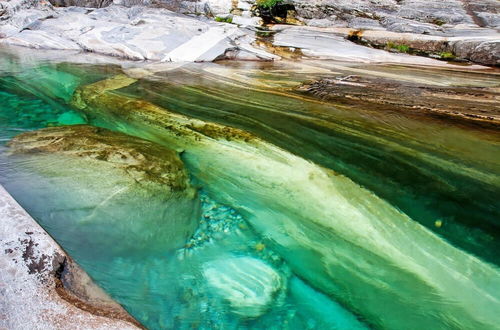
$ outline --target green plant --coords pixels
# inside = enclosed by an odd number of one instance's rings
[[[275,6],[279,3],[283,1],[284,0],[257,0],[256,4],[257,4],[258,7],[269,8],[271,8]]]
[[[397,44],[396,49],[399,51],[403,53],[408,53],[410,49],[411,48],[407,45],[401,44],[403,45],[398,45]]]
[[[391,42],[387,43],[387,48],[392,49],[394,49],[402,53],[408,53],[410,50],[410,46],[403,44],[395,44]]]
[[[453,53],[449,52],[442,52],[440,53],[439,54],[440,58],[443,59],[452,60],[456,58],[456,57]]]
[[[232,23],[232,17],[221,17],[217,16],[216,18],[215,16],[215,21],[218,22]]]

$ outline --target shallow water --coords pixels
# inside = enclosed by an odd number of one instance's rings
[[[496,73],[447,72],[447,77],[426,69],[385,66],[355,66],[329,61],[300,66],[293,63],[261,64],[248,63],[194,64],[166,67],[112,93],[118,96],[146,100],[178,114],[235,127],[253,133],[264,141],[282,148],[279,153],[288,159],[285,169],[300,176],[299,166],[316,172],[316,164],[333,171],[339,178],[340,195],[352,198],[345,201],[336,197],[332,212],[349,208],[349,217],[337,219],[338,226],[307,222],[322,213],[308,207],[318,202],[309,195],[294,196],[294,207],[310,212],[305,215],[290,209],[272,210],[275,220],[265,221],[268,208],[291,206],[278,199],[280,193],[259,195],[263,185],[290,182],[290,190],[305,182],[284,173],[252,171],[258,184],[243,180],[247,163],[219,164],[227,173],[218,173],[218,159],[210,159],[200,167],[198,156],[187,147],[183,157],[196,185],[200,187],[203,210],[198,231],[183,249],[147,255],[133,251],[127,256],[102,253],[92,242],[92,237],[78,237],[56,222],[54,214],[36,212],[46,195],[34,200],[25,195],[30,178],[23,177],[2,157],[0,180],[13,195],[62,245],[102,287],[148,328],[308,329],[396,328],[408,308],[426,314],[426,304],[443,308],[442,315],[424,315],[421,319],[434,328],[463,328],[478,324],[487,329],[495,319],[487,312],[498,310],[500,247],[499,241],[500,135],[497,129],[405,112],[324,101],[295,90],[305,80],[354,74],[389,77],[395,81],[410,81],[425,85],[497,88],[500,84]],[[21,131],[68,124],[91,123],[162,142],[175,143],[119,121],[110,123],[78,111],[69,104],[75,88],[122,73],[117,66],[60,63],[35,59],[30,61],[10,55],[2,58],[0,78],[0,120],[2,145]],[[280,277],[281,287],[258,317],[243,317],[220,292],[209,285],[204,269],[214,261],[245,256],[255,258],[274,268]],[[463,268],[492,278],[463,280],[462,288],[471,305],[483,304],[482,296],[492,295],[484,315],[456,317],[454,306],[462,297],[451,296],[445,282],[461,259],[471,263]],[[391,301],[379,296],[381,308],[391,308],[389,315],[376,315],[371,294],[403,290],[413,293],[416,301]],[[411,254],[412,247],[432,252],[437,260],[454,259],[440,269],[433,259]],[[341,272],[387,280],[379,283],[351,280]],[[355,210],[375,222],[346,226],[341,223],[354,221]],[[325,193],[322,181],[316,186],[306,186],[297,191]],[[412,228],[399,238],[399,230],[385,236],[391,226]],[[395,269],[370,267],[377,264],[379,256]],[[330,258],[320,259],[331,253],[339,253],[332,269]],[[298,236],[293,236],[284,215],[291,219]],[[286,240],[298,240],[292,244],[276,235],[281,231],[289,234]],[[371,235],[362,237],[364,226],[370,226]],[[380,292],[376,285],[395,285]],[[366,294],[370,304],[364,305],[360,293]],[[312,277],[308,268],[314,266],[318,273]],[[408,318],[409,328],[419,328]],[[323,267],[334,274],[322,275]],[[466,291],[471,283],[475,285],[470,294]],[[433,289],[428,297],[420,292]],[[415,276],[413,285],[404,283]],[[272,161],[261,157],[254,162]],[[396,254],[394,248],[401,250],[401,256]],[[437,238],[418,223],[435,233]]]

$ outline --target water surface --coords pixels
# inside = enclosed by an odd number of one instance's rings
[[[399,212],[416,224],[411,241],[397,243],[408,247],[426,244],[429,230],[438,236],[434,258],[454,258],[443,253],[448,248],[464,252],[474,265],[496,275],[484,289],[484,295],[497,293],[499,256],[500,135],[497,128],[380,107],[322,100],[297,89],[304,81],[323,78],[335,79],[351,75],[391,78],[394,83],[410,82],[427,86],[498,89],[500,83],[496,72],[469,72],[459,69],[440,73],[424,68],[383,65],[358,65],[330,62],[310,62],[306,65],[286,63],[244,63],[190,64],[165,67],[113,92],[117,96],[145,100],[178,114],[234,127],[250,132],[301,161],[306,160],[352,181],[356,188],[350,193],[359,205],[381,205],[381,210],[370,209],[370,216],[388,217],[385,207]],[[345,278],[345,283],[321,283],[324,277],[312,278],[304,269],[315,263],[327,263],[305,249],[287,251],[276,237],[273,227],[265,228],[249,220],[265,202],[257,203],[244,195],[257,194],[253,186],[238,186],[240,193],[227,197],[230,187],[207,180],[208,174],[192,165],[189,150],[183,155],[194,182],[200,189],[203,210],[198,231],[183,249],[151,255],[138,254],[133,251],[127,256],[107,255],[91,244],[92,238],[73,235],[53,221],[54,214],[36,212],[46,195],[35,200],[27,198],[22,194],[31,178],[20,180],[15,168],[2,158],[0,181],[13,195],[107,292],[148,328],[257,329],[263,328],[284,329],[338,329],[394,327],[399,321],[387,320],[387,315],[376,317],[358,302],[356,283]],[[10,54],[3,57],[0,75],[0,120],[2,145],[21,132],[45,127],[86,123],[100,126],[103,122],[78,111],[70,102],[76,88],[121,74],[123,69],[115,65],[74,64],[23,58]],[[265,312],[257,317],[243,317],[207,283],[203,267],[215,260],[227,260],[236,257],[251,257],[262,261],[274,268],[282,280],[282,285]],[[376,256],[366,257],[362,240],[358,247],[343,244],[342,235],[333,228],[313,228],[297,215],[293,222],[305,226],[301,230],[318,233],[317,240],[348,256],[356,269],[371,269],[363,264]],[[423,316],[433,328],[464,328],[473,323],[467,319],[449,319],[438,314]],[[147,134],[129,128],[118,122],[105,127],[146,138]],[[404,283],[404,270],[396,270],[389,276],[401,276],[401,285],[386,290],[420,290]],[[411,301],[412,308],[424,314],[429,301]],[[398,303],[404,310],[409,302],[392,302],[394,319],[398,318]],[[453,306],[454,302],[439,302],[440,292],[430,294],[429,298],[439,304]],[[260,197],[271,205],[276,197],[271,194]],[[305,198],[299,201],[305,210],[313,201]],[[440,270],[430,268],[429,275],[440,278]],[[265,181],[270,175],[263,173],[255,181]],[[372,268],[374,278],[385,275]],[[432,264],[422,264],[421,259],[416,263],[424,269]],[[486,327],[491,320],[478,320]],[[281,181],[292,180],[283,173]],[[311,186],[303,189],[313,191],[317,187]],[[347,208],[347,203],[333,208]],[[386,229],[374,227],[376,233]],[[409,320],[411,328],[419,328]],[[237,168],[230,175],[238,175]],[[470,304],[475,304],[472,294]]]

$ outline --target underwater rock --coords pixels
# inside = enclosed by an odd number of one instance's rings
[[[294,272],[315,288],[333,297],[376,327],[392,329],[406,328],[410,324],[418,324],[420,328],[446,329],[451,327],[466,328],[491,328],[500,323],[500,316],[497,312],[500,305],[500,274],[497,268],[453,246],[374,194],[343,175],[322,167],[269,143],[246,131],[181,115],[142,100],[120,95],[119,89],[133,84],[136,80],[125,76],[115,77],[76,89],[72,103],[93,123],[132,134],[184,151],[183,158],[191,174],[202,182],[210,195],[238,210],[271,247],[285,259]],[[434,160],[434,165],[468,171],[444,160]]]
[[[281,280],[280,276],[272,267],[257,259],[250,257],[232,257],[225,259],[220,259],[208,262],[203,265],[203,273],[210,286],[216,289],[217,293],[229,302],[235,313],[239,314],[246,317],[257,317],[264,313],[271,302],[275,293],[281,288]]]
[[[0,184],[0,263],[1,267],[0,314],[0,328],[9,329],[141,329],[141,325],[94,283],[90,278],[66,253],[9,194]]]
[[[161,252],[182,246],[195,230],[200,214],[200,203],[195,189],[190,186],[188,175],[181,160],[175,152],[153,143],[119,133],[84,125],[48,128],[22,134],[15,137],[8,143],[9,149],[7,162],[12,168],[12,179],[8,188],[17,199],[34,210],[32,214],[59,242],[72,242],[68,246],[85,249],[86,244],[99,245],[104,255],[129,254],[140,251]]]
[[[471,123],[488,127],[500,127],[500,111],[493,100],[500,96],[496,88],[475,87],[464,88],[452,86],[423,86],[416,83],[406,82],[397,82],[379,77],[375,78],[370,78],[354,75],[350,75],[333,79],[322,79],[305,83],[296,90],[313,95],[321,99],[373,109],[387,110],[410,113],[426,116],[430,114],[465,123]]]

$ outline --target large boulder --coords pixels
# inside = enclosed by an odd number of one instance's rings
[[[187,172],[176,152],[144,140],[85,125],[76,125],[43,129],[18,135],[10,141],[7,162],[12,169],[7,180],[7,188],[58,241],[71,252],[75,248],[80,256],[89,244],[99,247],[103,255],[131,254],[145,252],[162,252],[182,246],[187,238],[193,234],[199,218],[199,202],[195,189],[190,186]]]
[[[450,43],[450,45],[454,53],[459,57],[471,60],[471,61],[483,64],[495,66],[500,66],[500,39],[494,40],[486,40],[465,39],[461,40],[457,40]]]

